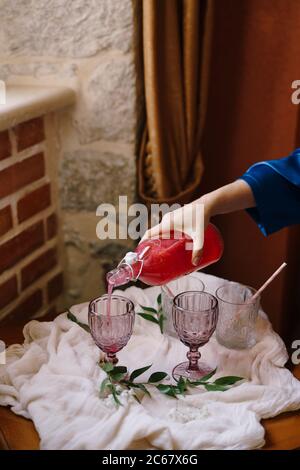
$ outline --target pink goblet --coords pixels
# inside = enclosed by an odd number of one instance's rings
[[[172,312],[174,327],[181,342],[190,348],[187,354],[188,361],[178,364],[173,370],[172,374],[175,380],[179,380],[181,376],[189,379],[195,381],[210,373],[213,369],[203,362],[199,362],[201,355],[198,350],[200,346],[202,346],[208,342],[216,327],[218,316],[218,301],[214,296],[206,292],[192,291],[188,291],[179,294],[174,298]]]
[[[124,297],[116,295],[109,296],[104,294],[103,296],[95,299],[90,302],[88,315],[91,334],[96,344],[102,351],[106,353],[106,361],[116,364],[118,360],[115,354],[119,351],[127,344],[132,334],[135,316],[134,305],[132,301]]]

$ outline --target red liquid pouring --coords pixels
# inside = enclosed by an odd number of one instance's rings
[[[220,233],[214,225],[209,224],[204,235],[204,242],[202,256],[196,266],[192,264],[192,241],[189,236],[182,233],[174,232],[170,234],[170,238],[161,238],[145,240],[139,244],[134,252],[128,253],[117,268],[107,274],[108,288],[108,295],[111,295],[113,288],[128,283],[129,281],[139,279],[148,285],[157,286],[165,284],[182,276],[203,268],[217,261],[221,258],[223,251],[223,241]]]
[[[108,280],[107,294],[108,298],[107,299],[107,309],[106,314],[108,318],[108,321],[110,321],[111,311],[111,299],[114,286],[115,285],[111,284]]]

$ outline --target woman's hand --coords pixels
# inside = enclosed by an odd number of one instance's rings
[[[146,231],[142,239],[143,240],[156,237],[163,234],[168,235],[172,230],[184,233],[191,237],[193,242],[192,264],[197,265],[200,257],[201,257],[204,238],[204,232],[212,216],[219,214],[224,214],[256,206],[254,197],[251,188],[245,181],[240,179],[203,196],[197,200],[180,208],[166,214],[162,218],[161,223]]]
[[[143,240],[157,237],[161,235],[167,236],[172,231],[176,231],[184,233],[190,237],[193,241],[192,264],[197,265],[202,253],[202,250],[204,238],[204,231],[210,220],[210,207],[208,203],[205,205],[201,198],[193,202],[166,214],[162,218],[161,222],[157,225],[146,231],[142,239]]]

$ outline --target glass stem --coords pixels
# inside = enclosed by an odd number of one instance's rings
[[[107,358],[106,356],[107,362],[109,362],[113,364],[117,364],[118,362],[118,358],[117,358],[115,353],[107,353]]]
[[[201,355],[199,352],[197,347],[190,347],[190,351],[187,353],[187,357],[189,361],[189,365],[188,369],[191,370],[198,370],[198,362],[201,356]]]

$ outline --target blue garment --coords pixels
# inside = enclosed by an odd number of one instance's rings
[[[258,225],[264,235],[268,235],[277,231],[287,226],[300,223],[300,148],[298,148],[288,157],[277,160],[265,161],[257,163],[250,167],[240,178],[247,182],[250,186],[253,192],[257,207],[246,210]]]

